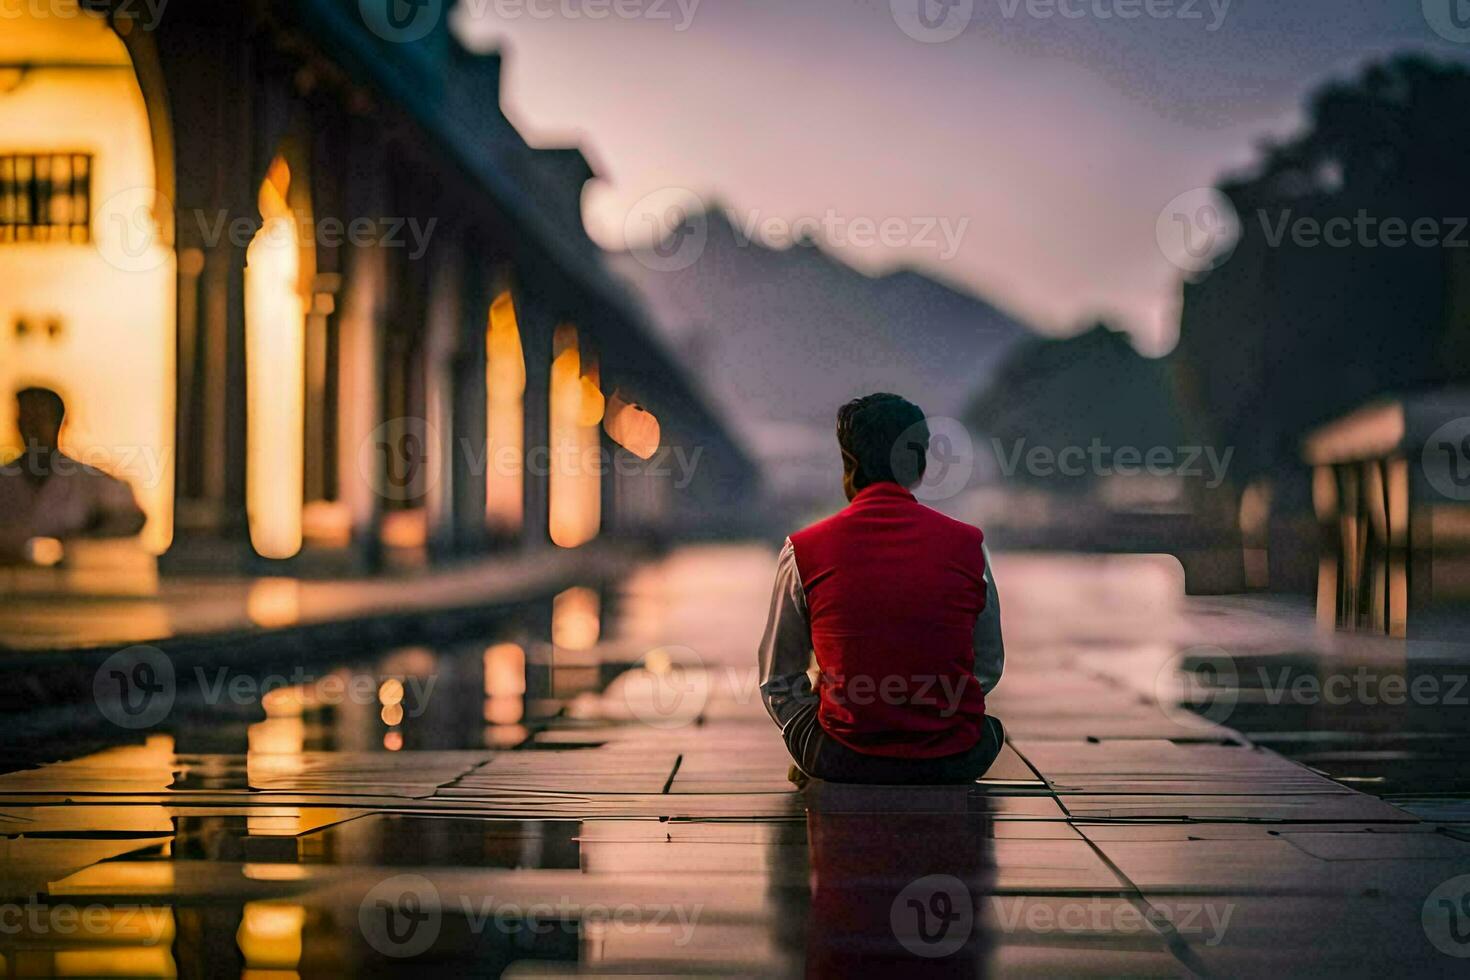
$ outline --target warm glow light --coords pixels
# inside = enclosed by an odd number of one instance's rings
[[[279,628],[294,625],[300,620],[300,581],[290,578],[266,577],[253,582],[247,594],[247,615],[254,624],[266,628]]]
[[[25,384],[45,384],[65,397],[69,411],[62,445],[68,453],[128,481],[149,519],[139,541],[148,552],[159,555],[169,547],[173,532],[174,475],[175,309],[177,285],[170,210],[159,206],[149,114],[127,51],[105,19],[78,11],[75,0],[5,5],[0,38],[0,146],[8,153],[91,153],[91,244],[11,241],[0,248],[0,453],[16,447],[14,391]],[[36,327],[20,336],[13,327],[22,320]]]
[[[596,380],[596,366],[590,360],[584,365],[576,329],[568,324],[557,328],[553,345],[554,359],[551,369],[550,424],[549,528],[552,541],[560,547],[574,548],[593,540],[599,532],[601,521],[600,441],[598,424],[603,417],[603,399]]]
[[[488,648],[484,654],[484,691],[487,696],[506,696],[518,698],[524,695],[526,688],[525,672],[526,666],[524,649],[516,643],[501,643]]]
[[[248,879],[262,881],[301,881],[307,877],[308,871],[303,865],[279,863],[275,864],[245,863],[242,869],[243,876]]]
[[[55,954],[53,975],[65,977],[104,977],[108,976],[153,977],[177,977],[177,969],[169,946],[161,945],[122,948],[104,948],[89,950],[59,950]]]
[[[396,703],[386,705],[381,709],[380,716],[383,723],[391,728],[402,723],[404,716],[404,710],[401,704]]]
[[[46,537],[31,538],[27,543],[27,557],[30,562],[41,567],[51,567],[60,563],[64,557],[65,551],[63,543],[58,539]]]
[[[1406,424],[1403,403],[1395,401],[1368,405],[1318,429],[1303,441],[1303,455],[1307,462],[1314,465],[1366,460],[1390,456],[1400,448],[1405,438]]]
[[[285,905],[266,902],[249,902],[244,906],[241,923],[237,931],[237,942],[247,967],[259,969],[294,970],[302,956],[302,934],[306,918],[305,907],[298,905]]]
[[[492,724],[484,730],[484,741],[486,746],[492,748],[510,748],[518,745],[525,741],[529,733],[523,725],[496,725]]]
[[[672,668],[672,658],[666,650],[661,648],[650,651],[644,658],[644,668],[655,675],[667,675]]]
[[[599,600],[597,593],[590,588],[574,587],[557,595],[553,602],[552,637],[554,646],[567,650],[588,650],[597,643],[600,633]]]
[[[524,395],[526,384],[526,369],[519,328],[512,297],[508,291],[497,297],[491,307],[486,339],[487,449],[486,522],[491,531],[513,533],[521,529],[524,519]]]
[[[645,409],[624,399],[620,391],[615,391],[607,400],[604,429],[612,440],[641,459],[651,459],[661,444],[661,429],[657,418]]]
[[[277,157],[259,191],[259,211],[265,223],[248,249],[245,281],[246,303],[247,442],[246,492],[250,534],[255,550],[265,558],[290,558],[300,550],[303,538],[305,345],[305,304],[300,287],[300,249],[294,216],[286,200],[292,176],[283,158]]]
[[[485,703],[485,722],[495,725],[515,725],[522,721],[524,714],[524,700],[518,696],[501,696],[497,695],[487,699]]]
[[[417,550],[426,547],[428,536],[428,523],[426,508],[415,508],[408,510],[393,511],[383,515],[380,538],[387,548],[410,550]]]
[[[395,730],[385,733],[383,741],[384,748],[388,751],[400,751],[403,747],[404,742],[402,732]]]
[[[379,690],[379,701],[384,705],[401,705],[404,693],[403,683],[398,678],[388,678],[381,683]]]
[[[312,697],[312,692],[300,685],[273,688],[264,694],[260,702],[267,719],[250,725],[247,730],[248,761],[247,768],[252,772],[271,774],[298,774],[304,767],[301,758],[305,748],[306,730],[304,716],[305,707]]]

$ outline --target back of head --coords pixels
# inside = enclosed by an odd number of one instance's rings
[[[917,406],[896,394],[876,393],[854,400],[842,406],[837,415],[837,434],[844,461],[844,477],[850,494],[878,482],[894,482],[905,487],[913,487],[923,478],[927,462],[927,446],[930,435],[924,412]]]
[[[65,418],[65,404],[61,396],[54,390],[43,387],[28,387],[17,391],[16,398],[18,410],[17,424],[23,441],[28,448],[53,448],[58,444],[60,430]]]

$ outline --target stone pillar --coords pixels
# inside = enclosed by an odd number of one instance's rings
[[[337,461],[339,499],[346,507],[352,530],[352,545],[360,564],[367,569],[376,568],[382,560],[381,527],[386,478],[383,457],[372,449],[375,431],[383,421],[382,374],[388,269],[383,248],[360,247],[347,243],[342,248],[343,283],[337,315],[338,363]],[[386,163],[381,138],[371,119],[356,119],[347,138],[348,149],[344,166],[344,223],[358,217],[387,214],[384,172]]]
[[[487,479],[490,466],[495,465],[488,446],[486,373],[487,365],[486,333],[490,306],[493,300],[492,277],[478,262],[465,262],[460,279],[461,298],[458,348],[452,366],[453,394],[453,421],[452,425],[454,481],[453,500],[455,549],[461,553],[474,553],[484,549],[488,538],[486,524]],[[480,255],[478,244],[472,243],[465,251],[471,255]]]
[[[159,29],[188,37],[159,37],[159,70],[169,89],[168,104],[176,149],[173,187],[178,268],[176,527],[173,546],[160,564],[167,569],[234,567],[249,559],[245,502],[245,383],[244,248],[230,222],[257,216],[251,167],[254,114],[251,49],[240,41],[239,24],[228,18],[166,20]]]
[[[522,543],[528,549],[539,549],[549,544],[549,521],[550,370],[552,355],[552,339],[558,320],[555,308],[544,300],[545,292],[535,280],[517,282],[514,295],[526,363],[525,420],[525,505]]]
[[[463,327],[461,250],[457,241],[443,230],[440,239],[426,256],[417,261],[430,261],[429,291],[426,318],[427,333],[424,362],[424,382],[427,443],[426,514],[430,555],[445,556],[455,552],[457,526],[455,504],[458,484],[464,475],[455,436],[455,412],[456,365]]]

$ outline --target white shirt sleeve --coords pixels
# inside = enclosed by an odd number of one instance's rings
[[[975,656],[974,673],[985,693],[990,693],[998,683],[1004,670],[1005,657],[1004,644],[1001,627],[1001,608],[993,570],[993,566],[987,546],[981,545],[985,564],[986,602],[981,614],[977,619],[973,639],[973,645]]]
[[[793,546],[788,537],[778,557],[776,577],[767,624],[759,649],[760,690],[763,701],[772,718],[783,727],[797,709],[816,698],[807,672],[812,660],[812,648],[805,596]]]

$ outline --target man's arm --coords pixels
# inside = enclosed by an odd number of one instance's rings
[[[768,620],[759,650],[760,690],[766,709],[782,728],[797,709],[815,698],[807,671],[810,664],[812,649],[805,597],[792,543],[787,539],[780,553]]]
[[[131,486],[127,482],[98,472],[93,477],[93,503],[92,514],[86,532],[90,536],[102,538],[130,537],[140,533],[146,522],[146,515],[138,504]]]
[[[992,562],[987,548],[982,543],[982,553],[985,566],[984,579],[986,587],[986,599],[984,608],[976,622],[973,639],[973,646],[975,655],[974,673],[985,693],[990,693],[999,682],[1004,669],[1005,655],[1001,626],[1001,614],[999,596],[996,588]]]

